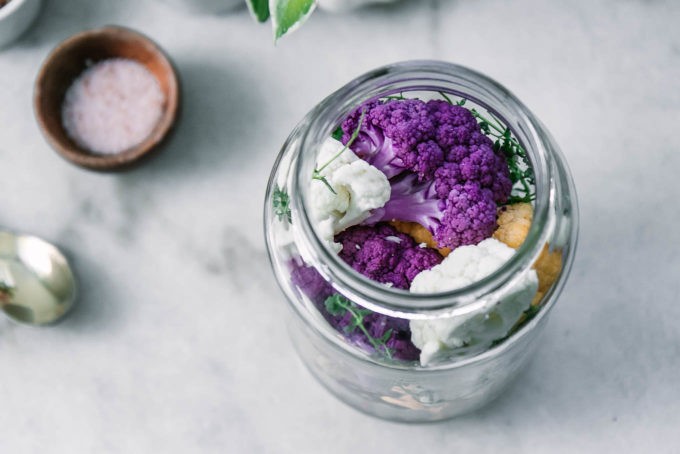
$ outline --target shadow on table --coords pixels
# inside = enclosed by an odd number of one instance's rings
[[[244,65],[234,66],[234,70],[208,63],[193,61],[175,62],[181,85],[181,112],[174,130],[169,138],[155,154],[138,168],[124,174],[134,179],[140,175],[152,177],[162,174],[162,178],[173,178],[186,177],[188,173],[211,173],[216,172],[228,165],[238,165],[246,153],[252,158],[255,150],[251,150],[250,137],[261,132],[257,131],[258,116],[263,102],[258,91],[253,88],[253,82],[248,80],[249,75],[243,72]]]
[[[86,332],[91,331],[110,330],[115,324],[119,318],[119,308],[115,304],[117,292],[116,288],[120,284],[112,281],[107,273],[106,265],[99,262],[94,262],[88,259],[85,254],[77,254],[73,252],[78,250],[77,242],[78,242],[77,234],[71,235],[67,232],[62,238],[59,245],[69,259],[76,277],[77,291],[77,300],[71,311],[59,324],[69,330]]]
[[[22,47],[48,44],[53,47],[74,34],[90,28],[96,28],[102,26],[100,17],[119,17],[121,12],[125,10],[126,6],[123,2],[111,1],[53,0],[43,0],[43,6],[36,19],[26,32],[15,42],[10,45],[14,47]]]
[[[120,233],[124,236],[132,236],[140,218],[147,215],[154,210],[153,194],[171,191],[176,185],[196,183],[234,173],[227,168],[241,168],[245,159],[253,160],[270,151],[256,145],[260,132],[257,125],[262,104],[261,93],[253,88],[253,81],[247,81],[248,74],[234,70],[194,61],[188,61],[177,64],[182,88],[181,113],[175,128],[162,147],[138,167],[115,175],[120,200],[128,222]]]

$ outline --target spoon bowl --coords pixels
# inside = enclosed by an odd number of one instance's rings
[[[17,235],[4,231],[0,231],[0,309],[11,319],[20,323],[38,326],[50,325],[60,320],[72,307],[76,298],[76,284],[70,265],[64,255],[54,246],[37,237],[26,235]]]

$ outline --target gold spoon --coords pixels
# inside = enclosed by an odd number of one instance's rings
[[[54,246],[34,236],[20,234],[16,235],[0,229],[0,308],[8,317],[17,322],[39,326],[53,324],[62,318],[74,304],[76,296],[76,284],[70,265],[62,253]]]

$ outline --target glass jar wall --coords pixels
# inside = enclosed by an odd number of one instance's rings
[[[434,61],[413,61],[382,67],[352,81],[316,106],[291,133],[274,165],[266,197],[264,217],[266,242],[274,273],[289,303],[290,334],[296,349],[311,373],[341,400],[361,410],[383,418],[410,422],[441,420],[480,408],[503,392],[530,359],[537,344],[536,340],[567,278],[573,259],[577,237],[578,219],[573,182],[560,151],[547,130],[521,102],[492,79],[460,66]],[[412,293],[371,281],[350,268],[319,238],[308,211],[309,186],[319,148],[350,113],[368,101],[390,97],[443,100],[462,104],[480,114],[480,118],[492,118],[500,134],[506,126],[523,150],[531,167],[535,196],[526,206],[532,213],[525,237],[512,256],[492,274],[464,287],[446,292],[427,294]],[[443,329],[459,343],[423,343],[422,337]]]

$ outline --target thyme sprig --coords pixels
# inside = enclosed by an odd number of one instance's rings
[[[290,197],[286,190],[281,188],[276,184],[274,188],[272,199],[272,203],[274,212],[277,216],[280,222],[285,219],[289,222],[287,223],[292,223],[292,217],[290,205]]]
[[[380,338],[376,338],[372,337],[363,323],[364,317],[372,313],[372,311],[358,307],[354,302],[348,300],[339,294],[334,294],[326,299],[324,304],[328,313],[335,316],[345,316],[348,312],[351,316],[351,323],[344,327],[345,334],[352,334],[357,327],[365,336],[376,352],[383,353],[388,359],[392,358],[393,350],[387,347],[386,343],[389,339],[392,333],[392,329],[387,330]]]
[[[535,199],[535,193],[532,189],[535,183],[535,179],[531,165],[529,163],[526,151],[519,142],[513,135],[509,127],[505,126],[493,113],[489,112],[489,117],[485,116],[473,108],[469,110],[477,120],[482,132],[494,139],[494,149],[496,152],[501,151],[506,158],[508,165],[510,177],[513,184],[513,192],[507,200],[507,204],[511,204],[523,202],[528,203]],[[452,100],[444,93],[440,92],[443,98],[448,102],[453,104]],[[466,102],[465,97],[455,104],[459,106],[464,106]]]
[[[441,91],[440,90],[440,95],[450,104],[454,104],[450,97],[446,95],[447,94]],[[463,99],[457,103],[455,104],[462,107],[465,103],[465,99]]]
[[[322,181],[332,193],[336,195],[336,192],[325,177],[321,174],[331,163],[342,155],[344,151],[348,149],[356,139],[359,133],[366,113],[366,109],[364,109],[361,115],[357,126],[346,145],[336,154],[332,157],[323,165],[319,168],[314,169],[312,176],[312,179]]]
[[[405,100],[409,99],[407,98],[403,95],[403,92],[401,92],[397,95],[389,95],[382,98],[380,99],[387,100]]]

